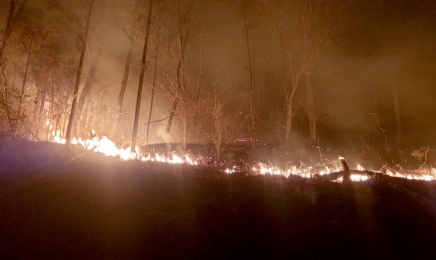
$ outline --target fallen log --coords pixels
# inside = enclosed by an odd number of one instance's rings
[[[334,172],[322,176],[327,178],[327,180],[332,181],[338,180],[339,178],[343,177],[343,183],[348,183],[352,182],[351,177],[353,175],[361,175],[373,177],[378,176],[389,176],[385,174],[386,173],[366,170],[351,170],[348,165],[348,164],[344,158],[340,157],[340,161],[343,169],[342,171]]]

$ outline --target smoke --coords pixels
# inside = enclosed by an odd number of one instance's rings
[[[436,109],[434,91],[436,79],[435,46],[436,25],[433,1],[373,1],[345,1],[336,12],[340,12],[342,21],[338,25],[329,29],[337,31],[319,51],[313,69],[309,72],[315,93],[316,109],[318,117],[318,133],[320,141],[337,142],[347,138],[354,142],[364,135],[369,135],[378,140],[384,140],[380,128],[385,129],[389,138],[394,138],[397,130],[393,90],[397,91],[399,110],[405,134],[408,140],[414,139],[428,141],[435,137],[433,131],[436,125],[431,116]],[[176,19],[179,8],[171,1],[157,1],[148,56],[140,117],[140,125],[147,121],[150,107],[150,98],[154,72],[154,63],[158,63],[156,77],[157,86],[152,119],[164,118],[168,116],[175,92],[181,35],[186,37],[182,77],[186,88],[200,89],[199,99],[209,98],[213,88],[224,91],[222,97],[228,102],[233,114],[240,112],[246,116],[250,111],[250,100],[247,46],[244,29],[244,18],[240,2],[228,1],[199,1],[181,0],[184,18],[180,20]],[[253,70],[258,138],[270,142],[280,142],[285,114],[285,96],[292,74],[296,72],[305,53],[304,44],[296,39],[303,39],[300,18],[302,1],[289,2],[282,0],[270,5],[267,11],[265,1],[254,2],[247,11],[248,33]],[[103,47],[95,78],[94,103],[102,102],[112,115],[116,112],[116,103],[123,76],[126,56],[133,38],[134,49],[120,127],[124,140],[130,136],[136,99],[146,11],[145,7],[139,6],[133,11],[135,0],[125,4],[118,1],[106,1],[103,6],[96,8],[92,18],[92,27],[83,74],[87,75],[97,44]],[[296,94],[293,128],[295,139],[305,139],[309,135],[305,85],[302,79]],[[165,122],[150,125],[150,142],[178,142],[182,139],[180,123],[175,123],[170,133],[165,132]],[[0,0],[0,17],[6,17],[8,4]],[[80,17],[81,3],[75,3],[72,12]],[[50,17],[66,19],[54,13]],[[244,116],[239,120],[235,120],[234,124],[241,124]],[[4,29],[4,19],[0,19],[0,26]],[[67,66],[76,68],[75,61]],[[275,16],[267,12],[276,10]],[[63,3],[62,7],[68,7],[69,3]],[[246,135],[251,134],[246,126]],[[71,41],[78,38],[75,34]],[[291,69],[284,71],[285,66]]]
[[[166,127],[162,126],[163,127],[159,127],[156,132],[157,132],[157,136],[160,138],[161,142],[166,143],[172,143],[176,142],[176,140],[172,134],[166,132]]]

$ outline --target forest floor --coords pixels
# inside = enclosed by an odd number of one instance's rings
[[[200,167],[135,161],[123,161],[79,149],[69,149],[65,146],[45,142],[35,143],[20,141],[0,141],[0,259],[287,259],[294,258],[332,259],[436,259],[436,181],[416,181],[385,176],[347,185],[319,179],[245,174],[229,174]]]

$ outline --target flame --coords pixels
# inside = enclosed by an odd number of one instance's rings
[[[316,175],[326,175],[333,172],[338,172],[342,170],[339,166],[328,167],[326,166],[320,170],[318,170],[312,167],[303,165],[301,166],[293,165],[289,165],[283,168],[280,168],[271,164],[257,163],[251,167],[251,171],[256,174],[260,174],[262,175],[266,174],[273,175],[280,175],[285,177],[294,176],[299,176],[305,178],[312,178]]]
[[[79,145],[86,149],[97,153],[101,153],[107,156],[117,157],[123,160],[130,160],[153,161],[174,164],[179,164],[198,165],[198,160],[192,158],[189,154],[179,155],[175,153],[171,153],[170,155],[157,154],[159,153],[145,155],[141,154],[140,149],[137,145],[135,148],[135,152],[131,152],[131,148],[130,146],[125,149],[117,147],[115,143],[110,140],[106,137],[99,138],[95,136],[95,138],[83,140],[80,138],[72,138],[71,143],[75,145]],[[62,144],[66,143],[65,139],[58,136],[54,136],[54,142]]]
[[[105,137],[100,138],[96,137],[95,138],[83,140],[80,138],[73,138],[71,141],[72,144],[79,145],[86,149],[97,153],[101,153],[107,156],[117,157],[123,160],[131,160],[152,161],[164,163],[176,164],[199,165],[200,160],[187,153],[182,155],[175,153],[164,154],[154,153],[142,154],[139,147],[135,147],[135,152],[131,152],[130,146],[125,149],[117,147],[115,143]],[[271,163],[266,163],[258,162],[248,168],[253,174],[266,175],[272,175],[283,176],[287,178],[292,175],[304,178],[312,178],[316,176],[323,176],[331,173],[343,171],[339,161],[329,166],[325,165],[316,168],[305,165],[288,165],[280,167]],[[386,167],[381,170],[388,176],[413,180],[434,181],[436,174],[436,169],[432,168],[426,173],[402,173]],[[366,170],[361,164],[356,164],[356,169],[363,173],[351,173],[351,181],[365,181],[372,178],[363,172]],[[230,174],[240,172],[240,167],[236,166],[231,166],[223,170],[225,173]],[[53,137],[54,142],[62,144],[66,143],[65,139],[60,137],[59,131]],[[342,176],[335,181],[342,182]]]
[[[386,169],[386,173],[388,176],[400,178],[405,178],[411,180],[431,181],[435,180],[436,170],[436,169],[432,167],[431,170],[431,174],[427,174],[409,173],[403,173],[390,169]]]

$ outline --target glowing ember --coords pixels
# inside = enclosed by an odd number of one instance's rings
[[[350,178],[351,178],[352,181],[365,181],[369,179],[369,176],[368,175],[358,174],[352,174]]]

